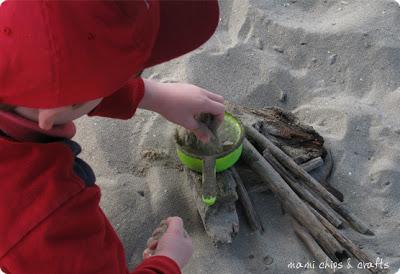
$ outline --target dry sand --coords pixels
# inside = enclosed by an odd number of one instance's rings
[[[368,249],[376,251],[391,267],[392,274],[400,267],[400,8],[396,1],[382,0],[221,0],[221,22],[216,33],[207,43],[197,50],[180,58],[146,71],[146,77],[162,81],[178,81],[194,83],[224,96],[228,100],[250,107],[278,106],[294,112],[302,122],[312,125],[325,139],[333,154],[336,167],[329,182],[344,193],[346,202],[354,213],[370,225],[376,236],[372,237],[346,231],[359,244]],[[252,195],[265,226],[265,234],[251,233],[241,211],[240,233],[231,245],[216,248],[205,234],[190,192],[175,156],[172,134],[174,126],[158,115],[140,110],[132,120],[124,121],[96,118],[85,118],[78,121],[78,133],[76,138],[84,147],[83,158],[93,166],[103,193],[101,205],[123,241],[129,266],[133,267],[140,261],[142,251],[152,230],[162,218],[171,215],[181,215],[194,242],[195,254],[183,273],[325,273],[317,269],[287,269],[290,262],[313,262],[313,258],[294,234],[287,215],[282,215],[278,201],[270,193]],[[363,273],[359,270],[346,270],[342,273]]]

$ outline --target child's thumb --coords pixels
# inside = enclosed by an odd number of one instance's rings
[[[168,218],[167,219],[167,226],[168,224],[167,232],[177,234],[184,234],[183,221],[180,217],[170,217]]]

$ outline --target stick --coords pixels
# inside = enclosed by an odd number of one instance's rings
[[[314,207],[320,211],[323,216],[327,218],[335,227],[341,227],[343,223],[340,216],[332,209],[324,204],[319,200],[309,191],[296,181],[296,180],[274,157],[268,150],[265,150],[263,154],[264,157],[292,188],[299,196],[309,203]]]
[[[331,193],[341,202],[345,201],[344,200],[343,193],[342,193],[334,187],[328,183],[328,180],[331,174],[334,167],[334,162],[333,162],[331,150],[327,147],[326,150],[327,154],[324,160],[324,164],[325,166],[319,180],[322,185]]]
[[[259,193],[263,192],[270,191],[269,187],[265,184],[259,184],[249,188],[248,193]]]
[[[255,210],[251,200],[240,176],[237,171],[234,167],[231,167],[230,169],[233,177],[236,182],[237,186],[237,190],[240,202],[241,202],[245,210],[246,215],[250,226],[252,230],[257,230],[264,231],[263,224],[262,226],[261,220]]]
[[[330,258],[334,261],[342,261],[343,259],[348,257],[346,251],[319,221],[306,205],[288,185],[283,179],[252,145],[247,139],[244,139],[242,156],[244,160],[263,180],[277,196],[288,211],[294,217],[304,226],[308,228],[311,234],[323,248]]]
[[[296,164],[293,159],[292,159],[281,150],[277,147],[269,140],[255,129],[252,127],[245,125],[246,133],[249,137],[262,147],[262,150],[268,149],[278,160],[296,176],[303,180],[312,190],[323,198],[327,203],[347,220],[355,229],[361,233],[370,235],[374,235],[373,233],[360,219],[350,212],[348,208],[344,205],[334,196],[328,191],[317,181],[303,169]]]
[[[365,252],[363,251],[342,233],[331,224],[320,214],[314,209],[310,207],[310,209],[319,220],[341,244],[353,254],[360,262],[369,263],[375,264],[375,260],[369,255]],[[371,268],[368,270],[374,273],[379,273],[383,271],[376,268]]]
[[[296,234],[302,241],[306,246],[310,252],[313,256],[318,262],[323,263],[327,261],[331,261],[327,254],[323,251],[316,241],[312,237],[304,227],[299,224],[296,220],[292,218],[292,225],[294,230]],[[333,273],[334,272],[330,269],[326,269],[329,273]]]
[[[321,157],[317,157],[317,158],[312,159],[302,164],[300,164],[300,168],[301,167],[307,172],[309,172],[317,168],[321,167],[324,163],[323,159]]]
[[[321,157],[317,157],[310,160],[304,163],[299,165],[301,167],[308,173],[324,165],[324,166],[322,170],[322,175],[320,175],[318,179],[313,176],[316,180],[320,181],[321,184],[331,193],[341,202],[343,202],[343,194],[338,190],[329,184],[328,184],[327,180],[329,177],[332,171],[333,167],[333,162],[331,153],[329,148],[326,148],[327,152],[327,154],[324,161]]]

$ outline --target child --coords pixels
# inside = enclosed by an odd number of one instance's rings
[[[197,48],[211,36],[218,22],[218,4],[214,1],[138,1],[111,1],[4,1],[0,7],[0,110],[0,243],[0,267],[4,273],[77,273],[128,273],[122,245],[112,227],[99,206],[100,190],[95,184],[95,177],[89,165],[77,157],[81,149],[77,143],[71,140],[75,133],[73,120],[85,115],[127,119],[133,116],[137,107],[158,112],[166,118],[191,130],[206,143],[210,135],[201,128],[193,117],[202,112],[209,112],[222,119],[224,110],[222,97],[195,86],[186,84],[164,84],[136,77],[143,69],[169,60]],[[192,244],[179,217],[171,217],[166,220],[168,228],[161,238],[151,238],[144,253],[144,260],[132,273],[180,273],[180,269],[187,263],[192,253]]]

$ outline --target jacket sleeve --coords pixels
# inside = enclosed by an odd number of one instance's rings
[[[145,260],[139,265],[135,268],[135,270],[130,274],[146,274],[163,273],[180,274],[181,272],[179,267],[176,263],[176,262],[169,258],[164,256],[154,256],[150,258]]]
[[[107,97],[103,98],[100,104],[87,115],[89,116],[97,116],[120,119],[130,119],[134,114],[138,106],[144,95],[144,83],[142,78],[138,77],[129,81],[122,87],[111,95]]]
[[[56,210],[32,230],[2,258],[0,258],[0,266],[6,273],[21,274],[31,273],[52,274],[56,273],[61,274],[73,273],[86,274],[128,274],[123,245],[99,206],[100,192],[97,186],[85,188],[78,194],[70,198],[70,200]],[[175,262],[169,258],[161,256],[154,256],[153,258],[147,259],[131,273],[138,274],[157,274],[161,273],[170,274],[181,273],[179,268]]]

